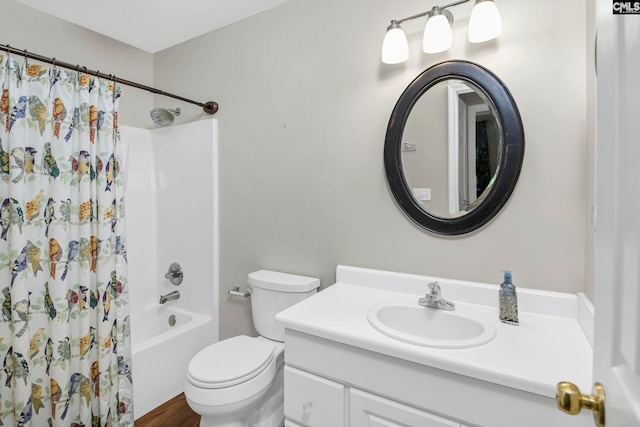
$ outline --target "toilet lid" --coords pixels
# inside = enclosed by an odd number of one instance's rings
[[[224,388],[247,381],[262,372],[274,358],[275,345],[257,339],[242,335],[221,341],[213,344],[200,351],[190,362],[188,368],[188,376],[192,384],[205,388]]]

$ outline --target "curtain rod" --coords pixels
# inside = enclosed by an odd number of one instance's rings
[[[218,111],[219,107],[217,103],[213,101],[202,103],[157,89],[117,77],[114,75],[102,73],[98,71],[91,70],[86,67],[58,60],[54,57],[52,58],[30,52],[26,50],[21,50],[14,48],[9,45],[0,44],[0,50],[6,51],[9,54],[13,54],[27,58],[51,64],[55,67],[61,67],[106,79],[122,84],[179,100],[185,102],[197,105],[203,108],[204,111],[209,114],[214,114]]]

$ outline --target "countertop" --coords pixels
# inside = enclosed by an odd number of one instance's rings
[[[338,281],[315,295],[277,314],[276,322],[289,329],[423,365],[553,398],[556,392],[556,384],[561,381],[571,381],[583,389],[590,389],[592,382],[592,347],[576,317],[577,308],[561,315],[549,314],[549,306],[570,307],[575,295],[518,289],[520,301],[527,311],[519,310],[519,326],[503,324],[498,320],[497,293],[498,287],[440,279],[443,297],[453,300],[459,308],[468,304],[496,325],[497,335],[491,342],[477,347],[458,349],[429,348],[405,343],[389,337],[374,329],[367,320],[367,313],[371,307],[384,303],[416,304],[426,283],[433,278],[382,272],[383,276],[373,278],[378,271],[339,266]],[[472,304],[452,296],[480,295],[481,304]],[[396,274],[400,280],[410,278],[403,284],[392,287]],[[360,270],[367,273],[358,280],[350,280]],[[387,290],[379,283],[389,283]],[[371,286],[362,285],[368,281],[372,281]],[[343,283],[340,279],[348,280],[353,283]],[[495,306],[487,303],[495,299]],[[346,269],[341,275],[340,268]]]

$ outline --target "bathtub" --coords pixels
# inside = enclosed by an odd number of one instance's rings
[[[215,319],[168,306],[157,305],[132,312],[131,319],[132,364],[134,401],[134,415],[137,419],[167,401],[183,392],[188,363],[197,352],[215,341],[214,320]],[[175,324],[170,327],[169,318],[175,319]]]

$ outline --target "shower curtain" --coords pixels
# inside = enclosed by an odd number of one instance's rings
[[[120,90],[113,82],[90,77],[76,71],[57,70],[11,58],[0,54],[0,86],[2,90],[0,105],[0,303],[0,426],[133,426],[131,364],[124,227],[123,189],[120,175],[117,119]]]

